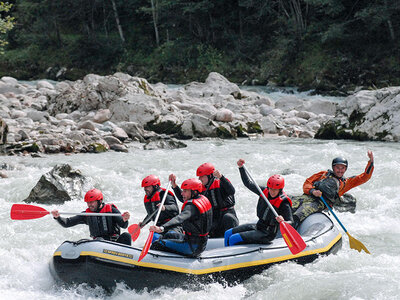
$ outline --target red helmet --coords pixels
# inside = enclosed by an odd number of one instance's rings
[[[195,178],[191,178],[184,181],[181,186],[181,189],[187,189],[200,192],[202,191],[202,188],[203,186],[200,180]]]
[[[204,163],[197,168],[196,176],[201,176],[208,175],[212,174],[215,170],[215,167],[210,163]]]
[[[161,185],[160,180],[156,175],[149,175],[143,179],[142,182],[141,186],[144,187],[157,185],[159,186]]]
[[[284,179],[281,175],[275,174],[269,178],[267,182],[267,186],[268,188],[277,189],[283,189],[284,187]]]
[[[103,196],[101,191],[97,189],[91,189],[85,194],[84,201],[86,202],[90,202],[94,201],[103,200]]]

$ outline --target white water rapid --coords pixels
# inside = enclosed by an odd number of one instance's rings
[[[172,150],[157,150],[147,151],[131,148],[129,153],[110,152],[101,154],[49,155],[42,158],[22,157],[1,157],[0,162],[13,166],[14,170],[7,171],[8,178],[0,179],[0,260],[0,299],[196,299],[343,299],[398,299],[400,295],[400,161],[400,149],[397,143],[343,141],[328,141],[272,137],[256,139],[189,141],[187,148]],[[12,221],[9,216],[11,205],[22,201],[44,173],[49,172],[56,163],[67,163],[93,179],[95,185],[103,191],[106,202],[114,202],[121,211],[127,210],[131,212],[130,224],[140,222],[145,215],[143,200],[144,193],[140,186],[142,178],[151,173],[158,174],[164,187],[170,173],[175,172],[180,183],[185,179],[194,177],[197,166],[204,162],[212,162],[236,187],[236,209],[241,223],[256,220],[255,206],[258,198],[246,189],[241,182],[236,162],[240,158],[244,158],[248,169],[259,183],[264,183],[269,176],[275,173],[283,173],[286,181],[285,191],[289,194],[301,195],[304,180],[316,172],[330,168],[332,157],[343,156],[350,162],[346,176],[360,174],[367,165],[367,149],[374,151],[375,161],[375,171],[369,182],[350,191],[357,199],[357,213],[336,213],[351,235],[365,244],[370,251],[370,255],[350,249],[347,236],[343,237],[343,247],[337,254],[318,258],[315,262],[303,266],[292,262],[277,265],[235,286],[227,287],[216,283],[198,287],[195,291],[185,289],[185,281],[180,288],[164,288],[154,291],[133,291],[120,284],[114,293],[108,295],[101,287],[93,288],[83,285],[66,287],[55,283],[49,271],[48,263],[55,249],[65,240],[76,240],[88,237],[88,226],[81,225],[67,229],[61,227],[49,216],[34,220]],[[79,212],[86,207],[84,200],[68,202],[63,205],[39,205],[49,210],[56,208],[62,211]],[[144,229],[135,245],[142,246],[146,239],[148,230]]]

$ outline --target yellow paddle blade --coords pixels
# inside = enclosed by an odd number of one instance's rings
[[[370,254],[370,253],[363,243],[353,237],[347,232],[346,232],[349,238],[350,248],[353,249],[357,250],[357,251],[361,252],[361,250],[363,250],[367,253]]]

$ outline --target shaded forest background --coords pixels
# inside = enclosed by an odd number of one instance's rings
[[[6,34],[8,44],[0,58],[0,76],[12,76],[24,81],[41,78],[77,80],[89,73],[105,75],[119,71],[146,78],[151,82],[186,83],[194,80],[203,81],[211,70],[219,72],[233,82],[249,84],[276,84],[282,86],[296,86],[302,89],[315,89],[319,92],[341,93],[359,86],[373,88],[400,84],[400,0],[200,0],[196,1],[176,0],[17,0],[8,2],[14,5],[8,14],[15,18],[14,28]]]

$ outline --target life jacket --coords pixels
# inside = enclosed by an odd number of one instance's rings
[[[337,177],[332,170],[328,170],[321,176],[319,180],[314,182],[313,185],[314,187],[322,192],[324,197],[328,202],[331,207],[335,201],[339,199],[339,191],[343,189],[345,187],[346,183],[346,178],[344,177]],[[328,184],[325,184],[325,183],[327,179],[334,179],[338,184],[339,185],[333,184],[333,181]]]
[[[87,222],[89,226],[90,236],[94,238],[99,237],[115,239],[119,237],[120,233],[120,229],[119,225],[114,223],[111,215],[110,217],[106,216],[92,216],[87,217]],[[118,208],[113,204],[104,204],[103,208],[98,213],[112,213],[112,207]],[[87,207],[86,212],[89,213],[94,213]]]
[[[200,214],[198,218],[194,219],[187,220],[183,223],[183,227],[185,234],[194,237],[202,237],[207,236],[211,228],[212,224],[212,207],[210,202],[205,196],[200,194],[198,198],[188,200],[184,203],[182,207],[182,212],[186,205],[194,205],[198,210]]]
[[[264,222],[269,222],[271,218],[274,219],[274,215],[263,197],[260,197],[257,207],[257,214],[258,218]],[[282,190],[276,198],[272,199],[268,199],[269,193],[268,195],[269,189],[267,188],[263,189],[263,193],[272,205],[278,210],[283,201],[288,201],[291,207],[292,205],[292,201],[284,191]]]
[[[224,192],[222,187],[221,186],[221,182],[219,179],[215,179],[211,185],[211,186],[207,189],[203,184],[201,193],[208,198],[212,206],[214,213],[215,214],[219,211],[224,211],[234,206],[235,202],[235,200],[234,195],[224,195]],[[214,217],[217,217],[217,215],[214,215]]]
[[[151,198],[147,197],[147,195],[144,196],[144,204],[146,211],[148,215],[152,214],[154,211],[158,209],[157,205],[161,203],[161,197],[160,195],[161,191],[165,191],[167,190],[163,188],[159,188],[152,196]],[[168,216],[168,213],[165,211],[161,211],[159,219],[157,223],[157,226],[161,226],[167,222],[173,217],[179,213],[179,211],[178,211],[172,216]],[[174,197],[174,194],[170,191],[168,191],[168,194]],[[152,220],[155,220],[155,216],[153,216]]]

